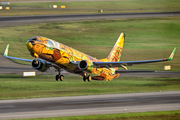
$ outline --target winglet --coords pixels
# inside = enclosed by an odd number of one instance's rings
[[[4,54],[5,57],[9,56],[8,55],[9,48],[9,44],[7,44]]]
[[[176,46],[167,60],[168,61],[172,60],[174,56],[176,50]]]
[[[11,59],[19,60],[23,61],[32,62],[34,60],[26,59],[19,58],[8,56],[9,46],[9,44],[7,44],[4,54],[5,57]]]

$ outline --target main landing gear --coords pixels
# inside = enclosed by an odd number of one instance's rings
[[[63,81],[64,80],[64,76],[62,75],[56,75],[56,81],[60,81],[58,80]]]
[[[58,81],[60,81],[58,80],[63,81],[64,80],[64,76],[62,74],[61,76],[61,71],[63,70],[60,69],[58,70],[59,74],[55,76],[57,77],[55,77],[57,82]]]
[[[90,82],[92,79],[93,78],[89,75],[88,75],[85,73],[83,77],[83,81],[86,82],[86,81]]]

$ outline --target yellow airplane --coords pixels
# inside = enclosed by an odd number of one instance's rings
[[[34,37],[33,37],[27,41],[26,45],[30,53],[36,59],[32,60],[19,58],[8,56],[9,44],[7,46],[5,50],[4,55],[6,58],[14,59],[31,62],[32,67],[37,70],[43,72],[47,71],[48,68],[53,67],[58,70],[58,75],[56,75],[56,79],[57,81],[61,80],[61,82],[64,78],[64,76],[60,73],[63,69],[71,73],[79,74],[79,75],[83,76],[83,80],[86,81],[91,81],[91,79],[96,80],[103,80],[110,81],[114,79],[114,78],[118,78],[120,73],[141,72],[147,72],[145,71],[138,71],[128,70],[126,66],[131,66],[134,64],[140,64],[157,62],[168,61],[172,60],[176,50],[176,48],[174,48],[174,49],[169,57],[169,58],[160,59],[152,60],[130,61],[120,61],[121,56],[125,38],[125,34],[121,33],[114,46],[109,54],[107,58],[101,59],[99,60],[95,58],[85,54],[72,48],[57,42],[48,38],[38,36]],[[122,67],[126,70],[118,70],[118,67]]]

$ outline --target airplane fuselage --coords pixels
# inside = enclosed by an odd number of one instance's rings
[[[32,56],[36,58],[40,58],[49,62],[53,63],[57,65],[61,68],[66,70],[66,71],[84,76],[84,75],[88,74],[93,78],[91,79],[100,80],[109,80],[109,81],[115,78],[119,77],[119,74],[115,74],[115,68],[98,68],[93,66],[92,62],[101,62],[99,61],[107,62],[107,60],[106,59],[100,60],[97,59],[72,48],[50,39],[43,37],[42,37],[36,36],[38,37],[34,37],[29,40],[26,45]],[[79,61],[86,62],[88,65],[86,69],[86,70],[79,69],[82,68],[75,63]],[[82,63],[82,67],[84,67],[83,65]]]

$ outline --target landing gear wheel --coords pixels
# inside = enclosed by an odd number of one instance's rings
[[[90,82],[92,79],[92,77],[90,76],[83,76],[83,81],[86,82],[86,81]]]
[[[58,68],[58,73],[60,74],[56,75],[56,78],[55,76],[56,81],[60,81],[58,80],[63,81],[64,80],[64,76],[62,74],[61,76],[61,71],[63,70],[59,69]]]
[[[59,81],[59,75],[56,75],[55,79],[56,77],[56,81]]]
[[[64,76],[62,75],[59,76],[61,82],[62,81],[64,80]]]
[[[91,76],[88,76],[87,79],[89,83],[92,79]]]
[[[58,80],[63,81],[64,80],[64,76],[62,75],[56,75],[56,81],[60,81]]]
[[[83,81],[86,82],[87,78],[86,80],[86,76],[83,76]]]

